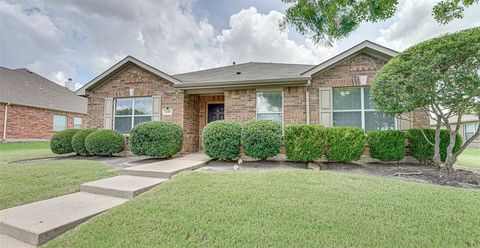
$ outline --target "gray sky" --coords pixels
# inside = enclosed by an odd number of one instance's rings
[[[365,23],[348,38],[338,42],[332,47],[315,46],[311,40],[292,31],[282,32],[278,31],[278,25],[287,6],[279,0],[239,0],[231,1],[209,0],[145,0],[141,1],[105,0],[0,0],[0,66],[12,68],[26,67],[56,82],[62,83],[71,76],[79,85],[86,83],[127,55],[132,55],[167,73],[176,73],[219,66],[228,65],[235,61],[239,63],[251,61],[299,63],[316,64],[364,40],[370,40],[400,51],[420,41],[446,33],[480,25],[480,5],[477,4],[467,10],[462,20],[456,20],[445,26],[438,25],[431,15],[432,6],[439,1],[431,0],[402,0],[394,17],[385,22],[373,24]]]

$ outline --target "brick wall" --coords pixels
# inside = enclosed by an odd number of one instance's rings
[[[305,85],[300,87],[286,87],[283,89],[284,99],[283,98],[284,104],[284,125],[293,124],[307,124],[306,115],[306,89]]]
[[[256,118],[256,89],[240,89],[238,90],[225,90],[225,119],[230,120],[245,122]]]
[[[365,53],[361,53],[338,64],[325,71],[312,76],[312,86],[310,90],[310,116],[312,124],[319,124],[319,88],[330,87],[351,87],[360,86],[358,75],[368,75],[366,85],[371,85],[375,75],[386,63],[385,61],[369,55]],[[429,126],[429,116],[422,112],[416,111],[415,110],[414,115],[413,127],[417,127],[420,125],[427,127]]]
[[[53,135],[53,115],[62,115],[67,116],[67,128],[74,128],[74,117],[81,117],[85,128],[86,122],[86,115],[74,113],[38,108],[15,105],[9,105],[8,108],[7,129],[7,133],[6,137],[7,141],[22,140],[50,139]],[[0,104],[1,136],[3,139],[3,128],[5,104]]]
[[[150,96],[161,96],[161,107],[171,107],[173,111],[172,116],[161,116],[162,120],[175,122],[183,126],[183,109],[184,93],[178,90],[174,89],[172,83],[149,72],[137,66],[132,65],[112,77],[98,87],[92,90],[88,96],[88,116],[90,128],[104,128],[104,99],[108,97],[130,97],[130,89],[134,89],[133,97]]]
[[[198,151],[199,147],[199,107],[200,97],[197,95],[186,95],[184,99],[184,119],[183,123],[184,133],[184,143],[182,153],[194,152]]]
[[[172,115],[161,115],[161,120],[174,122],[180,124],[184,130],[184,145],[182,152],[198,151],[198,110],[199,97],[196,95],[186,95],[183,91],[175,89],[172,83],[147,71],[140,67],[133,65],[116,74],[99,86],[91,91],[88,96],[88,116],[90,128],[104,128],[104,99],[108,97],[118,98],[121,97],[142,97],[161,96],[161,108],[169,107],[172,108]],[[130,95],[130,89],[134,89],[133,95]]]
[[[201,149],[202,133],[204,127],[205,127],[207,120],[207,105],[210,103],[224,103],[225,99],[224,95],[208,95],[206,96],[200,96],[199,107],[199,119],[198,123],[199,139],[199,149]]]

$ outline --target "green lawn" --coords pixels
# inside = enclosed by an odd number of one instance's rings
[[[7,162],[20,159],[48,157],[53,155],[49,148],[48,142],[34,142],[30,143],[10,143],[0,144],[0,209],[7,208],[74,192],[79,190],[79,185],[82,183],[114,175],[117,173],[116,170],[99,162],[92,161],[70,160],[64,160],[11,164],[7,164]]]
[[[54,156],[50,149],[49,142],[21,142],[19,143],[0,143],[0,164],[10,161],[25,159],[38,158]]]
[[[467,148],[459,157],[457,163],[459,165],[472,168],[476,168],[480,169],[480,149],[471,148]]]
[[[480,191],[402,181],[375,177],[357,176],[325,171],[299,170],[279,170],[259,173],[212,173],[192,172],[183,174],[142,195],[127,203],[98,216],[46,245],[46,247],[256,247],[480,247]]]

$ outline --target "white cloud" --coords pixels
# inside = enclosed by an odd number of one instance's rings
[[[416,0],[405,0],[400,2],[398,10],[390,24],[385,29],[381,29],[380,32],[381,36],[376,39],[376,42],[397,50],[402,50],[412,45],[422,41],[428,39],[450,32],[452,32],[480,25],[480,20],[479,16],[480,10],[480,5],[476,4],[466,9],[463,19],[455,20],[446,25],[441,25],[436,22],[432,15],[432,7],[439,1],[435,0],[424,0],[420,1]]]
[[[289,38],[288,32],[281,32],[278,27],[283,15],[277,11],[271,11],[267,14],[258,13],[256,8],[250,7],[251,8],[242,10],[238,13],[231,16],[230,21],[230,28],[222,31],[216,38],[219,44],[225,59],[238,62],[256,61],[269,62],[304,63],[317,63],[333,55],[335,48],[316,47],[311,40],[307,39],[304,44],[300,44]]]

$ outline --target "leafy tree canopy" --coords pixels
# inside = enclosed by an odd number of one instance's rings
[[[393,16],[398,6],[398,0],[281,0],[292,5],[286,11],[281,27],[284,28],[289,25],[293,26],[303,35],[310,35],[315,42],[331,45],[334,40],[344,38],[352,32],[363,22],[376,22],[383,21]],[[463,18],[463,13],[465,8],[479,2],[479,0],[443,0],[433,7],[432,13],[436,21],[441,24],[446,24],[457,18]]]
[[[420,109],[429,114],[437,123],[437,133],[435,145],[438,149],[439,143],[440,126],[446,127],[450,134],[452,145],[455,141],[455,136],[459,131],[460,125],[453,126],[453,122],[460,123],[464,114],[475,114],[480,120],[480,27],[478,27],[446,35],[422,42],[407,49],[388,62],[377,74],[374,78],[371,95],[377,109],[387,114],[399,116],[411,113],[416,109]],[[473,137],[467,140],[457,152],[453,152],[453,145],[447,149],[447,158],[444,166],[450,170],[457,157],[475,138],[480,136],[480,127]],[[435,151],[437,158],[439,150]]]

